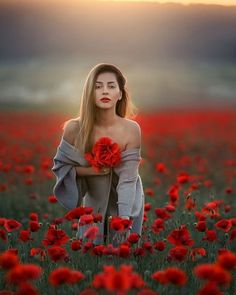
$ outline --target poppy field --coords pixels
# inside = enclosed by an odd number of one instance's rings
[[[69,211],[58,204],[53,192],[55,177],[51,170],[54,156],[62,134],[62,123],[72,116],[31,110],[5,111],[0,114],[1,139],[0,144],[0,295],[69,294],[93,295],[100,294],[119,294],[158,295],[156,294],[207,295],[236,294],[236,216],[235,212],[236,186],[236,110],[215,110],[173,110],[151,113],[140,113],[135,120],[140,124],[142,135],[141,161],[139,171],[143,184],[145,195],[145,212],[141,239],[134,232],[116,248],[109,244],[95,246],[93,242],[96,225],[100,218],[99,214],[93,214],[93,208],[80,207]],[[77,223],[95,223],[87,233],[84,241],[76,239]],[[118,223],[117,230],[123,229]]]

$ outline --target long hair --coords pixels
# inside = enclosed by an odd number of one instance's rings
[[[99,63],[91,69],[87,77],[84,85],[81,99],[80,103],[80,107],[77,119],[79,121],[78,131],[76,130],[76,135],[75,139],[74,146],[82,152],[91,151],[92,147],[91,137],[95,120],[95,115],[96,109],[94,89],[96,80],[99,74],[105,72],[111,72],[115,74],[119,87],[122,92],[122,96],[121,100],[118,100],[116,106],[116,114],[121,117],[126,118],[134,118],[137,113],[137,108],[132,102],[126,85],[127,81],[126,77],[122,73],[118,67],[113,64],[103,63]],[[64,123],[63,130],[66,126],[70,121],[75,121],[76,119],[70,119]]]

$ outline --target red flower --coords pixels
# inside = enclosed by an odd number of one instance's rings
[[[29,217],[30,219],[30,220],[34,221],[38,221],[38,214],[36,213],[30,213]]]
[[[192,246],[194,243],[194,241],[190,239],[190,235],[188,230],[186,226],[185,225],[181,225],[179,229],[177,229],[173,230],[167,238],[170,243],[177,246],[180,245]]]
[[[205,232],[206,230],[206,221],[199,221],[196,225],[196,229],[200,232]]]
[[[186,273],[182,270],[178,268],[174,267],[170,267],[165,269],[165,275],[169,283],[171,283],[175,285],[180,286],[185,285],[187,281],[187,277]]]
[[[91,241],[94,240],[99,232],[99,227],[95,226],[91,226],[93,227],[89,227],[84,233],[84,237]]]
[[[236,236],[236,229],[235,229],[231,231],[229,239],[231,243],[232,242]]]
[[[13,219],[6,219],[4,225],[5,229],[9,232],[11,232],[15,230],[17,230],[23,225],[17,221]]]
[[[22,282],[21,284],[20,282],[19,288],[16,293],[13,294],[22,295],[39,295],[39,293],[37,289],[28,282]],[[1,292],[0,294],[1,295]]]
[[[65,249],[59,246],[54,246],[50,248],[48,248],[48,253],[50,257],[51,260],[55,262],[60,261],[58,260],[62,260],[67,257],[67,253]]]
[[[49,280],[50,284],[56,286],[64,284],[74,284],[84,279],[84,275],[79,271],[75,271],[70,269],[66,267],[59,267],[51,272],[49,276]]]
[[[95,288],[103,288],[110,292],[115,292],[118,294],[127,294],[127,292],[133,288],[139,288],[144,287],[145,283],[139,274],[133,273],[132,270],[132,265],[126,265],[122,264],[119,270],[114,270],[116,269],[112,266],[107,266],[105,265],[103,266],[104,272],[95,275],[92,283]]]
[[[196,257],[201,256],[201,257],[206,255],[206,250],[203,248],[194,248],[196,249],[192,249],[190,255],[190,256],[192,259],[192,261],[195,261],[196,259]]]
[[[202,240],[206,240],[212,242],[216,240],[217,240],[217,236],[215,231],[213,230],[206,230],[205,238],[204,236],[202,239]]]
[[[79,225],[84,226],[82,225],[88,224],[92,224],[94,221],[93,215],[91,214],[85,214],[81,216],[79,221]]]
[[[155,211],[156,217],[164,220],[168,219],[172,216],[167,212],[166,208],[155,208]]]
[[[17,255],[11,251],[8,250],[6,251],[1,254],[0,255],[0,266],[4,269],[10,269],[14,267],[19,264],[19,259]]]
[[[198,295],[224,295],[217,286],[218,285],[214,282],[210,281],[208,282],[199,290]]]
[[[164,270],[153,273],[151,277],[155,280],[162,284],[168,284],[170,283],[179,286],[185,285],[187,281],[187,277],[186,273],[182,270],[178,268],[174,267],[169,267]]]
[[[156,168],[157,171],[161,173],[165,172],[166,171],[166,167],[165,164],[161,163],[157,163],[155,168]]]
[[[69,240],[69,236],[66,234],[64,230],[60,229],[55,229],[51,228],[53,229],[49,229],[46,234],[44,239],[43,239],[42,243],[44,246],[57,245],[61,245],[65,244]]]
[[[99,171],[101,167],[105,166],[108,167],[114,167],[118,165],[120,163],[121,159],[121,151],[119,145],[116,143],[112,143],[112,142],[111,138],[107,137],[101,137],[94,145],[92,149],[92,152],[89,152],[85,153],[85,158],[91,165],[95,170]]]
[[[30,280],[38,279],[40,276],[42,272],[42,268],[36,265],[32,264],[19,264],[14,267],[6,274],[6,278],[9,283],[17,284]]]
[[[182,184],[183,183],[189,182],[190,177],[188,173],[185,172],[181,172],[177,177],[178,182]]]
[[[118,250],[119,248],[118,252],[119,250],[118,255],[121,257],[126,258],[130,256],[131,252],[131,250],[129,246],[124,244],[120,244]]]
[[[110,223],[109,225],[110,229],[117,231],[122,231],[128,229],[132,224],[132,220],[130,219],[131,220],[127,219],[124,219],[120,217],[116,216],[112,216],[111,221],[110,219]]]
[[[163,219],[157,218],[159,219],[155,219],[153,224],[152,225],[152,230],[154,233],[158,233],[163,230],[164,230],[164,226],[163,221],[164,223]]]
[[[33,240],[33,239],[30,235],[30,231],[29,229],[27,230],[21,230],[21,233],[20,231],[18,239],[23,242],[27,242],[31,240]]]
[[[44,250],[40,248],[32,248],[30,251],[30,256],[38,256],[40,259],[40,261],[44,261],[46,256],[46,254],[45,250]]]
[[[236,266],[236,254],[235,254],[229,250],[224,253],[220,254],[217,259],[217,264],[218,264],[223,268],[227,270],[233,270]]]
[[[188,252],[188,249],[186,247],[182,246],[177,246],[175,247],[171,249],[170,248],[169,255],[171,258],[180,262],[184,260]]]
[[[77,240],[76,240],[72,241],[72,242],[70,246],[73,251],[76,251],[81,249],[81,241]]]
[[[48,201],[51,203],[57,203],[57,198],[55,197],[57,196],[52,195],[48,196]]]
[[[155,249],[159,251],[163,251],[165,249],[166,245],[163,241],[157,241],[159,242],[155,242],[154,247]]]
[[[232,223],[231,225],[231,220],[221,219],[223,220],[218,221],[215,225],[216,228],[224,231],[227,232],[231,229]]]
[[[85,207],[81,206],[76,208],[75,208],[69,211],[65,216],[66,219],[68,220],[79,219],[84,213],[85,215]]]
[[[41,225],[37,222],[39,221],[30,221],[30,228],[31,232],[37,232],[39,230],[40,226]]]
[[[216,264],[202,264],[197,266],[196,266],[193,271],[196,276],[202,279],[213,281],[218,284],[223,285],[228,285],[232,278],[230,273],[218,265]]]
[[[92,250],[92,254],[99,256],[102,256],[104,254],[105,246],[103,245],[99,245],[95,246]]]
[[[0,237],[4,242],[8,242],[6,241],[8,240],[6,232],[2,229],[0,229]]]
[[[135,233],[131,233],[127,239],[127,241],[131,243],[132,244],[134,244],[138,242],[140,237],[139,234],[134,232]]]

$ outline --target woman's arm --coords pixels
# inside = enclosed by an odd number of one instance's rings
[[[136,184],[137,179],[138,175],[139,161],[134,160],[123,163],[122,168],[123,172],[119,176],[119,181],[116,189],[118,194],[118,208],[120,215],[120,217],[128,219],[130,216],[132,206],[135,198]],[[137,122],[133,121],[129,130],[129,141],[127,145],[126,150],[137,148],[141,148],[141,128]]]

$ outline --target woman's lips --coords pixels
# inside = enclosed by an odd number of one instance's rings
[[[106,97],[105,97],[100,100],[103,102],[107,102],[111,100],[112,99],[110,99]]]

